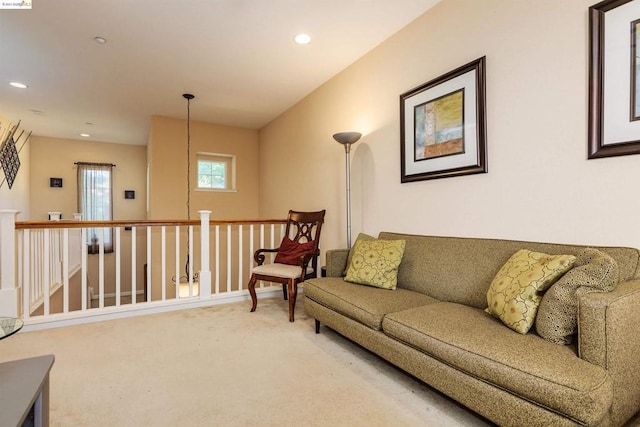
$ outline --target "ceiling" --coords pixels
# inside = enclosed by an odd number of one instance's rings
[[[89,140],[146,146],[151,115],[186,118],[186,102],[182,93],[192,93],[196,97],[191,103],[191,120],[255,129],[259,129],[431,7],[440,0],[43,0],[32,0],[32,10],[0,10],[0,113],[37,135],[82,140],[81,133],[90,134]],[[307,33],[313,38],[309,45],[298,45],[292,40],[297,33]],[[28,84],[28,89],[18,89],[8,85],[12,80]],[[94,40],[97,36],[107,39],[102,45]]]

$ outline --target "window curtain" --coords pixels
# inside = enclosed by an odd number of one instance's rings
[[[82,220],[93,221],[111,221],[113,217],[112,171],[114,165],[110,164],[105,164],[83,163],[79,162],[77,167],[78,175],[78,210],[82,215]],[[105,253],[113,252],[112,237],[112,231],[111,227],[105,227],[101,228],[87,228],[87,245],[89,254],[95,254],[99,252],[99,244],[103,242]]]

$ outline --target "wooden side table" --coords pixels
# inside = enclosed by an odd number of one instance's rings
[[[17,427],[32,425],[36,427],[49,427],[49,374],[55,358],[52,354],[37,357],[7,362],[0,364],[0,426]]]

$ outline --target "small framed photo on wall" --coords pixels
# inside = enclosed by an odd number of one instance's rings
[[[57,178],[51,177],[50,180],[50,187],[53,188],[62,188],[63,186],[63,179],[61,178]]]
[[[124,193],[124,198],[127,199],[135,199],[135,191],[133,190],[125,190]]]

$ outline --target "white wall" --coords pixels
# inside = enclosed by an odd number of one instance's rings
[[[335,132],[351,130],[365,134],[352,151],[352,193],[354,238],[359,230],[375,235],[382,230],[439,235],[472,236],[607,245],[626,245],[640,247],[640,228],[636,226],[640,205],[637,188],[640,177],[640,155],[586,161],[587,133],[588,22],[587,11],[593,0],[445,0],[323,86],[261,131],[261,217],[281,216],[289,208],[328,209],[322,248],[345,247],[344,150],[330,137]],[[400,184],[400,151],[399,94],[486,54],[488,174]]]

